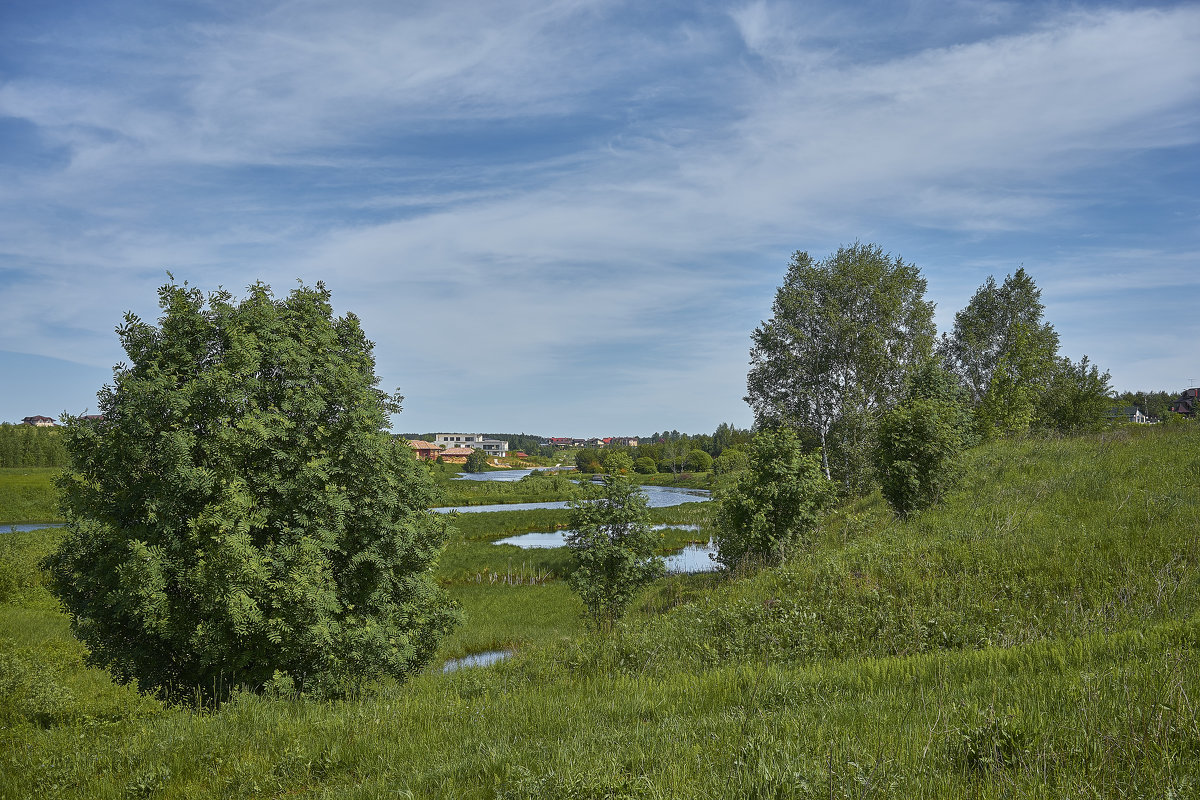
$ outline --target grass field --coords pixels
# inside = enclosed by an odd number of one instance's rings
[[[0,525],[7,523],[42,522],[54,522],[63,520],[57,508],[56,493],[51,480],[59,473],[60,468],[49,467],[45,468],[0,468]]]
[[[677,576],[649,586],[623,625],[606,637],[589,634],[580,623],[578,602],[555,577],[531,584],[471,577],[507,568],[506,550],[488,543],[505,535],[566,523],[561,511],[463,515],[438,575],[467,612],[467,623],[442,646],[443,657],[515,646],[516,656],[494,667],[427,673],[338,703],[242,694],[216,712],[165,705],[82,665],[84,652],[42,584],[36,562],[62,535],[52,530],[0,537],[0,798],[257,797],[699,798],[1122,797],[1189,798],[1200,794],[1200,433],[1188,430],[1123,430],[1081,439],[1008,441],[971,452],[966,482],[943,505],[901,524],[875,496],[832,514],[811,544],[782,567],[742,576]],[[701,521],[703,508],[656,509],[656,521]],[[542,568],[558,570],[552,550]]]

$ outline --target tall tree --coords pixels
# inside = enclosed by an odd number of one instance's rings
[[[321,694],[386,676],[401,679],[426,665],[459,615],[431,573],[448,533],[444,519],[430,512],[437,491],[405,443],[397,444],[384,428],[401,400],[378,389],[372,347],[353,314],[334,319],[326,287],[302,287],[277,300],[266,285],[254,284],[240,303],[224,290],[208,295],[172,282],[158,291],[163,314],[156,327],[129,313],[117,331],[130,361],[115,368],[113,383],[98,394],[103,421],[72,420],[65,431],[72,464],[58,483],[69,527],[61,545],[47,560],[54,586],[94,664],[107,667],[119,678],[181,694],[222,694],[234,687],[272,684]]]
[[[1027,272],[1021,267],[999,286],[991,275],[976,292],[966,307],[957,313],[952,334],[943,338],[940,348],[946,362],[960,377],[969,392],[972,405],[978,406],[984,403],[990,391],[1018,386],[1024,391],[1036,391],[1057,355],[1058,337],[1052,326],[1042,320],[1044,307],[1040,300],[1041,292]],[[1024,405],[1014,411],[1017,416],[1024,413]]]
[[[837,472],[848,486],[859,481],[856,453],[862,452],[860,423],[893,404],[909,371],[928,356],[934,343],[933,304],[924,300],[926,284],[917,267],[882,251],[878,245],[855,243],[818,262],[805,252],[794,253],[783,285],[777,290],[771,318],[754,330],[746,401],[753,407],[759,428],[783,424],[809,429],[820,439],[823,471],[832,478],[830,438],[838,421],[844,422],[838,435],[847,457]]]

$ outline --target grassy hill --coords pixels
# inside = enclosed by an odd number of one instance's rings
[[[520,648],[514,659],[491,668],[429,674],[339,703],[241,695],[218,711],[197,712],[146,698],[82,664],[82,651],[42,584],[35,562],[58,538],[54,530],[0,537],[0,797],[439,797],[522,798],[675,797],[1194,797],[1200,792],[1200,431],[1121,429],[1089,438],[998,443],[970,453],[967,481],[941,506],[902,524],[875,496],[831,515],[811,546],[780,568],[743,576],[685,576],[657,582],[621,628],[603,639],[584,634],[550,553],[528,569],[550,580],[496,584],[470,577],[499,570],[503,552],[486,544],[508,532],[557,525],[557,518],[502,516],[472,521],[451,546],[442,578],[473,616],[444,652],[457,654],[503,642]]]

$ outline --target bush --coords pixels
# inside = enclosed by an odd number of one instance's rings
[[[566,537],[573,568],[568,580],[571,587],[582,599],[593,622],[599,627],[607,627],[622,614],[639,589],[663,573],[663,560],[653,554],[660,538],[648,524],[647,498],[628,479],[618,475],[606,475],[600,495],[571,503],[570,525],[573,530]]]
[[[803,453],[795,433],[785,428],[759,433],[750,446],[748,469],[738,476],[733,486],[720,497],[716,516],[718,552],[717,559],[727,567],[735,567],[747,559],[780,562],[791,547],[804,541],[832,497],[833,485],[824,477],[818,455]]]
[[[657,465],[653,459],[649,457],[641,457],[635,461],[635,469],[638,474],[655,474],[658,470]]]
[[[603,471],[599,450],[591,449],[583,449],[578,452],[575,457],[576,468],[579,472],[588,473],[599,473]]]
[[[713,460],[710,454],[703,450],[697,449],[693,449],[688,454],[685,461],[685,468],[697,472],[707,472],[712,470]]]
[[[485,472],[488,466],[487,456],[483,450],[473,449],[466,459],[464,466],[464,471],[472,473],[478,473]]]
[[[627,453],[619,451],[612,451],[604,454],[602,461],[605,472],[611,474],[628,474],[634,470],[634,463],[632,457]]]
[[[1112,404],[1110,374],[1106,371],[1102,373],[1096,365],[1090,364],[1087,356],[1083,356],[1077,364],[1065,357],[1058,359],[1049,381],[1049,386],[1043,398],[1041,411],[1038,422],[1041,427],[1061,433],[1085,432],[1099,430],[1108,422],[1108,411]]]
[[[916,399],[902,404],[884,415],[879,424],[876,457],[881,483],[882,494],[897,514],[902,517],[935,504],[958,478],[958,463],[963,447],[960,408],[940,400]]]
[[[325,286],[301,287],[279,301],[260,283],[238,304],[224,290],[208,295],[170,283],[159,290],[163,314],[156,328],[129,314],[118,331],[130,363],[114,371],[114,384],[99,392],[103,422],[71,420],[64,433],[73,464],[59,481],[69,527],[60,547],[46,561],[55,590],[72,617],[73,630],[90,649],[89,661],[145,688],[222,697],[235,687],[287,683],[310,693],[330,694],[361,681],[410,675],[430,661],[440,639],[457,622],[457,613],[432,578],[432,567],[448,535],[444,520],[428,511],[437,497],[431,481],[406,444],[397,445],[385,431],[388,413],[399,411],[399,399],[377,389],[372,348],[353,315],[334,319]]]
[[[749,459],[745,452],[739,448],[733,449],[728,449],[722,452],[720,456],[713,460],[713,470],[716,475],[728,475],[746,469],[749,465]]]

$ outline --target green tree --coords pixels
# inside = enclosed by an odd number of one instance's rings
[[[959,459],[964,446],[961,407],[947,400],[918,398],[908,400],[884,414],[880,421],[876,454],[883,496],[899,516],[904,517],[935,504],[957,480]]]
[[[649,457],[639,457],[635,463],[635,469],[638,474],[655,474],[658,470],[657,465],[653,459]]]
[[[156,327],[129,313],[117,330],[129,360],[99,394],[103,423],[69,422],[65,435],[72,463],[59,482],[68,528],[60,548],[46,560],[56,592],[71,615],[74,632],[89,648],[89,662],[109,668],[117,678],[189,697],[195,690],[219,698],[234,686],[291,686],[316,694],[335,693],[360,682],[411,675],[432,660],[440,638],[457,623],[458,613],[431,574],[447,536],[446,522],[429,511],[438,495],[408,446],[395,443],[384,427],[401,400],[378,389],[372,347],[353,314],[334,319],[326,287],[300,287],[281,300],[259,282],[240,303],[224,290],[208,295],[172,282],[158,290],[163,313]]]
[[[804,543],[832,496],[832,486],[824,476],[817,455],[804,453],[794,432],[788,429],[774,429],[758,433],[748,449],[749,467],[739,474],[733,486],[720,496],[716,516],[718,552],[717,559],[727,567],[734,567],[746,561],[780,562],[794,546]]]
[[[471,453],[467,456],[464,466],[464,471],[472,473],[478,473],[485,472],[488,466],[487,455],[482,449],[473,449]]]
[[[941,340],[940,351],[947,364],[957,373],[968,391],[979,422],[979,433],[985,437],[1026,431],[1034,421],[1057,357],[1058,337],[1052,326],[1043,321],[1044,307],[1040,299],[1041,291],[1022,267],[998,286],[991,275],[976,292],[966,307],[955,315],[953,332]]]
[[[1074,363],[1068,358],[1064,357],[1057,360],[1051,374],[1038,416],[1038,426],[1062,433],[1099,430],[1108,420],[1108,413],[1113,403],[1111,396],[1110,374],[1106,371],[1102,373],[1096,365],[1090,364],[1086,354],[1078,363]]]
[[[753,343],[746,401],[752,406],[759,428],[783,425],[811,430],[820,441],[824,473],[853,487],[862,483],[863,443],[870,441],[869,431],[860,430],[881,411],[893,405],[908,372],[928,356],[934,343],[933,304],[924,300],[926,284],[917,267],[882,252],[878,245],[855,243],[818,262],[805,252],[795,252],[782,286],[777,291],[771,319],[761,324],[752,334]],[[844,454],[841,463],[830,463],[836,454]]]
[[[1037,338],[1024,323],[1018,323],[1011,329],[1009,342],[992,372],[988,386],[975,409],[976,432],[983,440],[1026,433],[1038,418],[1038,411],[1048,387],[1048,380],[1055,367],[1055,356]]]
[[[589,448],[577,452],[575,458],[576,468],[579,472],[588,473],[601,473],[603,469],[599,451],[595,449]]]
[[[626,477],[606,474],[600,494],[571,503],[570,523],[572,530],[565,539],[572,561],[572,570],[568,579],[569,585],[583,600],[591,620],[600,628],[606,628],[622,615],[641,587],[663,574],[663,560],[654,554],[659,539],[648,523],[647,499]]]
[[[741,445],[731,448],[726,448],[713,462],[713,472],[718,475],[728,475],[746,469],[749,465],[749,458]]]
[[[701,449],[693,449],[688,454],[685,461],[685,468],[697,472],[707,472],[712,470],[713,458],[709,453]]]
[[[602,459],[602,465],[606,473],[615,474],[627,474],[633,472],[634,468],[634,463],[632,458],[627,452],[618,450],[604,452]]]

